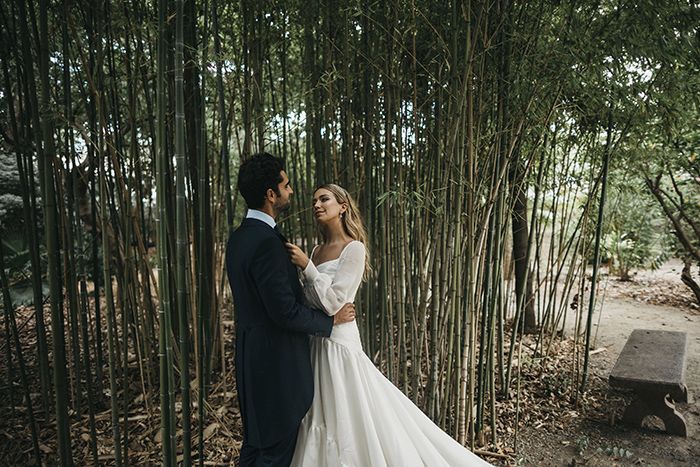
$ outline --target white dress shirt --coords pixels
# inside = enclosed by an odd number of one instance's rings
[[[266,213],[259,210],[253,209],[248,209],[247,213],[246,218],[250,218],[259,220],[267,224],[274,229],[276,225],[276,223],[274,219]]]

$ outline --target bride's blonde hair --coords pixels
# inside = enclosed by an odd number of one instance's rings
[[[371,271],[369,254],[367,233],[355,201],[348,191],[339,185],[330,183],[318,186],[315,191],[321,189],[325,189],[332,193],[338,203],[342,205],[346,205],[346,210],[344,214],[341,214],[341,221],[345,233],[353,239],[362,242],[365,246],[365,267],[363,276],[363,280],[367,280]],[[320,237],[324,243],[328,238],[327,233],[321,224],[318,224]]]

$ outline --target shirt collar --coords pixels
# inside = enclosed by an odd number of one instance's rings
[[[265,223],[274,229],[276,225],[276,223],[274,219],[266,213],[255,209],[248,209],[247,213],[246,218],[250,218],[259,220]]]

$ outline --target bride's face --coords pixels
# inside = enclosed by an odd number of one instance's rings
[[[327,223],[340,218],[340,215],[346,211],[346,206],[339,203],[333,193],[326,189],[322,188],[315,191],[312,203],[315,217],[318,223]]]

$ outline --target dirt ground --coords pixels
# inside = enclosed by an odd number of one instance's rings
[[[591,356],[590,394],[598,399],[599,407],[586,407],[585,400],[576,412],[558,414],[566,419],[564,423],[541,426],[528,426],[521,432],[516,455],[501,465],[562,466],[622,466],[633,465],[656,466],[700,466],[700,331],[700,313],[690,298],[691,294],[680,281],[681,263],[673,261],[656,271],[639,272],[631,282],[620,282],[612,278],[606,279],[603,306],[595,346],[599,353]],[[660,431],[663,425],[659,419],[645,420],[645,428],[641,430],[629,428],[615,421],[620,419],[625,403],[632,397],[609,389],[607,382],[608,376],[631,331],[636,328],[683,331],[688,332],[688,355],[686,381],[689,393],[689,404],[676,404],[677,410],[685,417],[689,433],[687,438],[671,436]]]

